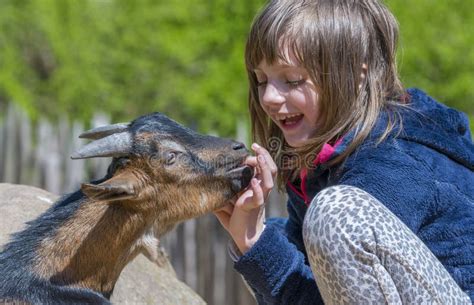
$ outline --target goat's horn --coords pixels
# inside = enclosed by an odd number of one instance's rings
[[[123,132],[119,133],[116,133],[108,136],[94,141],[74,152],[71,156],[72,159],[81,159],[97,157],[119,157],[128,155],[132,146],[132,135],[128,132]]]
[[[91,129],[91,130],[86,131],[79,135],[79,138],[94,139],[92,140],[103,138],[112,134],[126,131],[129,127],[129,123],[118,123],[110,125],[104,126],[103,126]]]

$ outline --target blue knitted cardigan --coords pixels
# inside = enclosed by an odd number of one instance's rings
[[[379,200],[407,225],[428,247],[441,262],[461,288],[474,300],[474,148],[469,129],[468,119],[464,114],[437,102],[418,89],[408,89],[411,110],[401,110],[403,125],[401,132],[397,129],[384,141],[377,145],[377,140],[386,127],[389,115],[383,111],[367,140],[341,164],[331,167],[322,164],[307,173],[304,188],[307,198],[312,199],[323,188],[337,184],[351,185],[365,190]],[[323,304],[308,262],[302,238],[302,223],[308,206],[294,188],[301,190],[298,180],[292,187],[287,187],[289,199],[287,204],[289,219],[270,220],[260,238],[253,247],[236,261],[234,266],[254,291],[259,304]],[[337,147],[331,158],[341,153],[351,141],[353,134],[349,133]]]

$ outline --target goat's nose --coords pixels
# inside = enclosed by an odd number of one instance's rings
[[[246,148],[244,143],[235,141],[234,142],[232,145],[232,149],[237,151],[238,150],[245,150]]]

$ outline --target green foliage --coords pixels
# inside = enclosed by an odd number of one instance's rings
[[[222,134],[231,134],[235,128],[236,120],[246,116],[247,84],[243,61],[243,50],[248,28],[259,4],[252,0],[242,1],[176,1],[80,0],[3,0],[0,4],[0,92],[1,98],[19,103],[33,115],[46,114],[54,118],[66,113],[75,118],[88,119],[97,111],[110,113],[115,120],[131,119],[140,114],[153,111],[161,111],[206,131],[215,130]]]
[[[233,135],[237,121],[247,117],[247,84],[243,60],[244,43],[252,18],[264,1],[260,0],[163,1],[147,0],[138,1],[114,0],[1,0],[0,5],[0,101],[11,100],[22,105],[32,116],[47,115],[53,119],[66,114],[71,118],[87,120],[96,112],[110,113],[114,121],[129,120],[141,114],[156,111],[164,112],[180,121],[197,127],[202,131],[215,131],[222,135]],[[399,19],[402,31],[400,62],[402,77],[407,86],[421,87],[440,100],[474,115],[473,99],[474,95],[473,19],[470,1],[456,0],[445,2],[421,0],[409,6],[403,0],[389,0],[388,4]]]
[[[474,23],[473,2],[464,0],[441,1],[419,0],[409,5],[405,0],[386,0],[387,4],[396,16],[400,24],[401,34],[398,57],[399,61],[399,70],[405,85],[414,86],[421,88],[439,100],[453,107],[457,108],[474,116],[474,34]]]

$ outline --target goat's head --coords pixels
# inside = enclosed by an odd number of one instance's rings
[[[73,159],[100,157],[114,157],[109,169],[108,179],[98,184],[83,184],[81,189],[86,196],[99,202],[120,203],[133,210],[146,210],[153,218],[158,216],[171,223],[191,218],[217,209],[247,186],[253,175],[253,169],[242,164],[249,152],[242,143],[227,139],[199,134],[179,124],[159,112],[137,118],[131,123],[125,123],[96,128],[84,133],[80,137],[95,140],[71,155]]]

